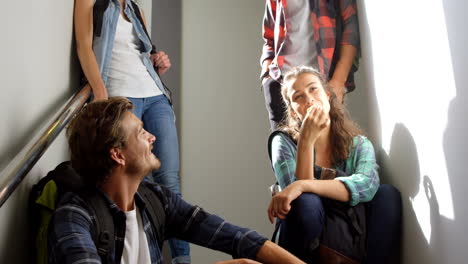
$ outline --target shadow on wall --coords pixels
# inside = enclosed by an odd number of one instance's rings
[[[403,260],[416,260],[420,263],[442,263],[444,260],[444,255],[446,244],[443,243],[446,233],[442,231],[441,225],[452,225],[453,221],[439,214],[439,206],[433,184],[429,176],[424,175],[422,185],[425,196],[420,196],[428,203],[430,215],[429,223],[430,229],[430,240],[427,241],[422,229],[421,222],[428,219],[418,219],[415,212],[415,200],[419,193],[421,184],[419,162],[416,144],[409,130],[402,124],[397,124],[394,129],[390,149],[390,153],[386,156],[382,155],[381,159],[382,169],[388,179],[391,174],[391,180],[400,190],[402,194],[403,211],[402,248]]]
[[[468,141],[466,132],[468,129],[468,76],[465,71],[468,67],[468,53],[466,50],[466,44],[468,41],[468,32],[465,30],[466,26],[465,17],[468,10],[468,5],[467,1],[445,0],[443,2],[451,55],[452,66],[454,71],[454,76],[456,87],[456,97],[451,101],[448,112],[448,123],[444,134],[443,143],[448,175],[450,180],[453,200],[454,214],[454,224],[450,226],[444,227],[447,233],[451,234],[450,240],[445,243],[450,243],[449,253],[452,259],[451,263],[466,263],[466,259],[468,255],[467,247],[468,243],[468,237],[465,232],[468,221],[468,213],[466,199],[466,194],[468,187],[468,182],[466,176],[466,168],[468,153]]]
[[[468,213],[461,210],[464,206],[463,196],[467,188],[467,181],[462,178],[464,169],[463,165],[466,161],[468,145],[463,131],[466,131],[468,122],[466,114],[468,109],[462,102],[468,102],[467,94],[468,88],[462,90],[462,85],[468,83],[468,76],[462,72],[468,67],[465,49],[461,47],[467,42],[466,37],[462,40],[454,39],[461,36],[454,30],[463,28],[462,15],[464,9],[452,7],[458,11],[459,15],[455,15],[446,11],[447,24],[457,87],[457,97],[452,101],[449,111],[448,125],[444,137],[444,149],[448,173],[451,185],[455,214],[455,219],[451,220],[440,215],[438,202],[431,178],[439,175],[424,175],[422,182],[417,149],[414,139],[409,130],[402,124],[397,124],[394,128],[391,140],[391,147],[388,156],[382,148],[382,126],[374,76],[372,39],[364,1],[358,1],[361,43],[362,49],[362,63],[360,71],[361,84],[357,89],[364,89],[366,98],[360,106],[367,109],[358,111],[365,114],[365,120],[369,120],[368,132],[375,145],[377,158],[381,167],[381,181],[397,186],[402,193],[403,209],[402,260],[412,260],[421,263],[443,263],[450,259],[450,263],[464,263],[463,256],[466,252],[466,246],[468,239],[464,233],[459,231],[464,230],[464,223],[468,222]],[[413,202],[420,191],[425,191],[419,195],[423,205],[427,202],[430,219],[418,219],[415,212]],[[429,220],[430,232],[430,241],[426,240],[420,222]],[[445,9],[451,4],[455,7],[455,1],[445,0]],[[447,234],[457,234],[452,237]]]

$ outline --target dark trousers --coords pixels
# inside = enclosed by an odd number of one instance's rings
[[[372,201],[369,202],[367,225],[368,232],[367,243],[367,258],[363,263],[367,264],[382,263],[387,263],[392,256],[397,252],[397,247],[400,241],[401,227],[401,196],[399,192],[395,187],[382,183]],[[307,263],[313,263],[315,253],[313,249],[317,247],[319,237],[323,227],[324,213],[322,202],[320,197],[311,193],[304,193],[291,203],[291,209],[286,218],[281,222],[280,233],[278,241],[281,246]]]
[[[285,114],[285,108],[282,97],[281,92],[281,84],[275,80],[270,78],[262,85],[263,89],[266,107],[268,112],[270,124],[272,131],[276,130],[283,119]]]

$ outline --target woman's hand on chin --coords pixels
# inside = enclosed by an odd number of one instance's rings
[[[313,144],[318,139],[321,134],[326,128],[330,126],[330,120],[329,116],[323,109],[321,105],[315,104],[308,108],[302,124],[301,131],[300,139]]]

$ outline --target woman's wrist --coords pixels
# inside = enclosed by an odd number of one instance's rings
[[[308,149],[313,149],[316,139],[317,138],[311,137],[313,136],[309,134],[311,133],[301,133],[298,140],[298,146],[302,146]]]
[[[308,184],[308,181],[311,181],[309,180],[297,180],[294,182],[296,186],[295,186],[297,191],[301,192],[299,193],[309,192],[306,187],[306,184]]]

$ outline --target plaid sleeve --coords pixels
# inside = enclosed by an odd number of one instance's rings
[[[354,148],[347,161],[347,166],[351,166],[354,168],[352,176],[338,177],[336,179],[344,183],[351,194],[350,205],[354,206],[362,202],[368,202],[373,198],[379,186],[380,182],[378,172],[378,166],[376,162],[374,150],[372,143],[366,138],[362,136],[354,137]]]
[[[264,40],[264,44],[263,46],[262,53],[260,61],[260,65],[262,65],[264,60],[269,59],[274,59],[274,32],[276,7],[276,0],[267,0],[266,3],[264,16],[263,21],[262,35]]]
[[[207,212],[200,207],[189,204],[180,197],[165,187],[159,185],[154,187],[154,191],[160,194],[159,197],[164,197],[167,209],[167,216],[165,224],[167,231],[167,236],[181,239],[186,241],[192,243],[229,254],[236,258],[246,258],[255,259],[257,254],[267,239],[256,232],[252,230],[231,224],[218,216]]]
[[[360,43],[359,30],[356,0],[340,0],[340,11],[343,22],[343,29],[341,41],[341,45],[352,45],[359,50]]]
[[[52,264],[59,263],[67,264],[70,263],[102,263],[91,235],[92,218],[87,209],[84,208],[82,201],[75,194],[69,193],[63,197],[63,201],[69,201],[59,207],[54,213],[49,226],[48,243],[48,263]]]
[[[296,168],[296,146],[282,134],[278,134],[272,139],[271,156],[272,166],[277,180],[281,188],[283,189],[296,180],[295,172]]]

